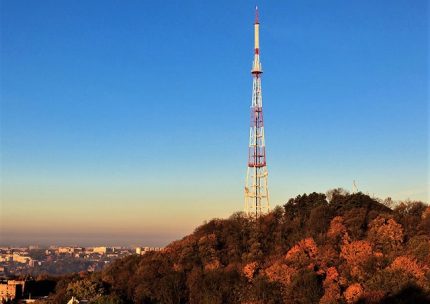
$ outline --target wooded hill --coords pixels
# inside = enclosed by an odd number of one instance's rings
[[[128,257],[117,261],[99,273],[78,275],[66,278],[58,282],[55,294],[50,297],[52,303],[65,303],[72,295],[80,299],[86,299],[94,303],[302,303],[430,303],[430,208],[422,202],[402,202],[392,209],[379,201],[361,193],[353,194],[337,189],[326,194],[314,193],[290,199],[283,207],[278,207],[257,221],[249,219],[241,213],[233,214],[229,219],[214,219],[195,229],[194,233],[168,245],[164,252]]]

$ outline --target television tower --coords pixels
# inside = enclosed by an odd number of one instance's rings
[[[245,212],[248,216],[258,218],[263,214],[269,212],[269,197],[267,180],[268,174],[266,163],[266,156],[263,117],[262,98],[261,81],[262,69],[259,56],[260,55],[259,44],[259,26],[258,9],[256,6],[256,13],[254,25],[254,59],[251,72],[253,79],[253,86],[251,110],[251,117],[249,141],[248,156],[248,162],[246,178],[245,193]]]

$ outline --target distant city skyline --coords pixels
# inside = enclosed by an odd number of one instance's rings
[[[191,232],[206,220],[225,217],[243,209],[243,189],[247,159],[252,75],[254,5],[236,2],[159,1],[74,1],[69,3],[30,1],[3,1],[1,12],[1,203],[0,244],[116,245],[144,244],[162,246]],[[285,203],[291,196],[341,187],[350,190],[354,179],[360,191],[382,198],[429,201],[428,1],[375,1],[317,3],[297,0],[277,3],[259,1],[261,44],[264,75],[263,93],[271,207]]]

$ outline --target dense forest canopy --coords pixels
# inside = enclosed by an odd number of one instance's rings
[[[390,209],[391,200],[381,201],[360,193],[350,194],[341,189],[335,189],[326,194],[314,193],[301,195],[291,199],[282,207],[277,207],[271,212],[255,221],[238,212],[227,219],[214,219],[195,229],[194,233],[168,245],[164,251],[132,256],[116,261],[101,272],[67,277],[58,282],[55,293],[49,299],[54,303],[64,303],[72,296],[94,303],[329,303],[424,303],[430,300],[430,208],[422,202],[403,202]]]

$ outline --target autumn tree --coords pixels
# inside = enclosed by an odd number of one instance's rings
[[[318,254],[318,248],[316,244],[312,238],[306,238],[298,243],[290,249],[287,253],[285,257],[286,262],[290,265],[295,268],[312,267],[316,263],[316,259]]]
[[[339,284],[339,274],[336,268],[335,267],[332,267],[328,268],[325,274],[325,278],[323,282],[324,293],[319,302],[321,304],[327,304],[338,303],[341,298],[341,292]]]
[[[277,282],[281,284],[285,287],[289,286],[291,283],[292,277],[296,274],[298,270],[295,268],[289,266],[285,263],[282,261],[278,261],[268,267],[264,270],[264,273],[267,277],[270,282]]]
[[[341,250],[340,257],[346,260],[346,265],[345,263],[344,268],[348,269],[350,274],[352,278],[362,281],[371,274],[368,266],[370,261],[373,257],[373,251],[371,243],[367,241],[352,241],[354,242],[343,244]]]
[[[381,251],[385,253],[398,250],[403,242],[403,229],[401,225],[396,222],[393,218],[383,216],[379,216],[369,224],[368,231],[368,238],[370,242],[374,244],[374,248]]]
[[[350,238],[345,225],[344,224],[344,220],[342,216],[336,216],[331,220],[327,234],[327,235],[331,241],[331,243],[335,248],[339,247],[340,244],[350,242]]]
[[[399,204],[394,210],[394,217],[395,221],[403,226],[404,232],[406,240],[418,234],[420,230],[420,225],[423,219],[423,215],[428,207],[424,203],[415,201],[407,201]]]
[[[351,304],[356,303],[363,295],[363,287],[358,283],[354,283],[347,288],[343,294],[345,299],[346,303]]]

